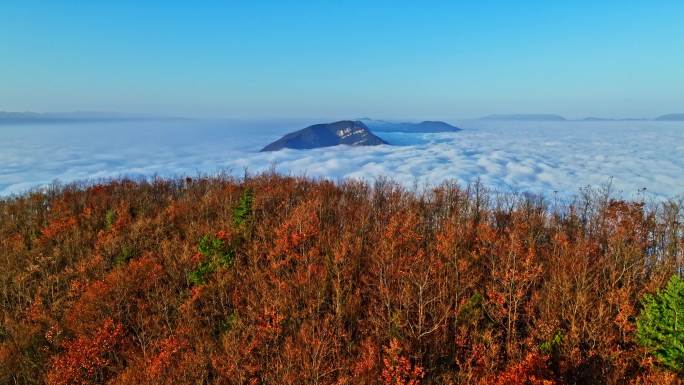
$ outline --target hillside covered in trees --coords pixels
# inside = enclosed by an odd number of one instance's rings
[[[494,194],[477,185],[462,188],[448,184],[423,193],[408,192],[388,181],[335,183],[267,174],[238,180],[226,177],[143,181],[120,180],[98,185],[72,185],[0,200],[0,384],[356,384],[411,385],[444,384],[518,385],[589,384],[679,384],[682,362],[682,285],[677,276],[683,263],[681,206],[672,202],[654,205],[616,200],[597,192],[588,192],[562,208],[536,197]]]

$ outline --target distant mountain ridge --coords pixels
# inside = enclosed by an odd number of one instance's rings
[[[545,121],[553,121],[557,122],[568,121],[582,121],[589,122],[612,121],[684,121],[684,113],[672,113],[659,116],[655,118],[609,118],[595,117],[593,116],[575,119],[568,119],[560,115],[554,114],[494,114],[485,116],[478,119],[478,120],[491,121],[536,121],[540,122]]]
[[[361,146],[371,146],[389,144],[385,141],[373,134],[363,122],[359,121],[344,120],[332,123],[311,125],[305,128],[288,134],[264,147],[261,152],[277,151],[285,148],[296,149],[310,149],[340,145]]]
[[[562,116],[554,114],[492,114],[479,118],[479,120],[494,120],[517,121],[566,121],[567,119]]]
[[[188,118],[172,117],[165,117],[105,112],[76,112],[54,113],[20,112],[12,112],[0,111],[0,124],[15,124],[38,123],[66,123],[89,122],[124,121],[152,121],[175,120],[188,120]]]
[[[457,127],[442,121],[424,121],[416,123],[404,122],[394,122],[364,118],[360,120],[372,131],[379,132],[396,132],[419,133],[455,132],[461,131],[461,129]]]
[[[591,117],[588,117],[580,119],[580,121],[592,122],[613,121],[647,121],[651,119],[641,118],[611,118]]]
[[[684,121],[684,113],[670,113],[672,114],[667,114],[659,116],[660,117],[655,118],[655,120],[660,121]]]

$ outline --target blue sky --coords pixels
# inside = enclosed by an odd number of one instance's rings
[[[60,1],[48,2],[4,0],[0,5],[0,111],[113,111],[170,115],[253,118],[302,117],[352,118],[366,116],[381,118],[467,118],[492,113],[558,113],[570,116],[650,116],[671,112],[684,112],[684,2],[678,0],[646,1],[381,1],[193,1]]]

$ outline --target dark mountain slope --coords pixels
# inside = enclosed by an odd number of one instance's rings
[[[363,123],[359,121],[350,121],[346,120],[327,124],[316,124],[288,134],[284,136],[280,139],[264,147],[261,151],[277,151],[285,148],[298,149],[309,149],[334,146],[343,144],[353,146],[368,146],[388,144],[378,137],[371,133],[367,126]]]

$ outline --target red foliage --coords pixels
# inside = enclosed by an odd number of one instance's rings
[[[112,270],[104,279],[92,282],[81,295],[67,316],[71,328],[75,330],[86,330],[91,329],[100,322],[104,314],[113,315],[118,320],[123,320],[139,312],[143,311],[147,303],[139,300],[145,298],[146,294],[156,285],[163,276],[163,269],[155,260],[153,256],[149,255],[132,261],[124,267]]]
[[[401,355],[401,348],[399,342],[394,338],[385,349],[383,361],[384,365],[381,375],[381,383],[384,385],[420,385],[422,379],[424,375],[424,371],[420,366],[411,364],[408,358]]]
[[[553,385],[556,383],[552,380],[546,364],[547,357],[534,353],[528,353],[522,361],[512,365],[505,371],[497,376],[496,380],[492,383],[495,385]]]
[[[648,355],[634,342],[635,321],[643,294],[657,290],[674,273],[684,270],[681,207],[674,202],[655,207],[586,194],[569,206],[552,211],[537,197],[489,194],[478,184],[464,188],[448,184],[417,195],[382,179],[372,186],[358,181],[335,183],[268,174],[239,181],[225,177],[143,181],[120,180],[87,188],[72,186],[48,193],[36,192],[0,202],[0,383],[212,384],[425,385],[437,384],[538,385],[563,384],[678,384],[681,380],[645,360]],[[198,254],[198,241],[208,233],[221,239],[231,263]],[[253,194],[252,206],[240,212],[250,217],[237,225],[234,216],[246,189]],[[198,285],[191,278],[199,272],[212,276]]]
[[[357,379],[366,379],[366,383],[375,382],[368,379],[373,376],[373,381],[378,366],[379,354],[377,346],[369,339],[367,339],[362,342],[358,359],[354,363],[352,371],[353,376]]]
[[[76,218],[72,217],[68,217],[66,218],[58,218],[53,220],[45,227],[41,231],[44,240],[50,240],[56,237],[60,234],[64,233],[72,229],[76,228],[78,222]]]
[[[116,359],[117,351],[121,346],[124,337],[122,325],[114,323],[111,319],[107,319],[92,337],[80,336],[73,340],[64,342],[63,347],[64,352],[55,358],[51,364],[51,368],[46,377],[46,383],[50,385],[92,384],[104,382],[111,373],[107,369]]]
[[[311,239],[319,233],[320,223],[315,208],[316,202],[306,202],[297,206],[287,220],[275,230],[275,244],[270,254],[273,259],[273,268],[278,269],[303,258],[305,251],[305,242]]]

